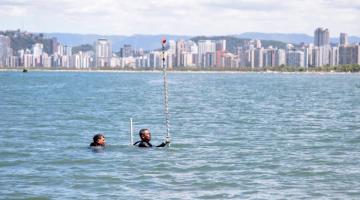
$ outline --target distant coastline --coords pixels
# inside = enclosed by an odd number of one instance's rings
[[[289,71],[279,70],[273,70],[267,69],[261,70],[229,69],[219,70],[215,69],[207,70],[197,70],[187,69],[189,70],[184,69],[178,70],[170,69],[166,71],[169,73],[253,73],[276,74],[359,74],[360,71],[346,71],[324,70],[325,71],[317,70],[293,70]],[[30,73],[33,72],[86,72],[90,73],[94,72],[111,73],[139,73],[137,72],[146,73],[161,73],[164,71],[161,69],[153,69],[149,70],[139,69],[74,69],[72,68],[68,69],[64,68],[58,69],[31,68],[26,68]],[[11,68],[0,68],[0,72],[22,72],[23,69],[16,68],[18,69]]]

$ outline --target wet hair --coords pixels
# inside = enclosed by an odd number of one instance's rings
[[[139,132],[140,139],[142,135],[146,133],[145,132],[147,129],[149,132],[149,129],[145,128],[143,130],[142,128]]]
[[[93,141],[94,143],[98,143],[97,142],[101,137],[105,137],[104,136],[103,134],[96,134],[95,136],[94,134]]]

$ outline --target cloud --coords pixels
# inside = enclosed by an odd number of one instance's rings
[[[360,19],[360,0],[290,0],[286,1],[278,0],[184,0],[133,0],[129,1],[105,0],[0,0],[0,29],[18,28],[23,26],[31,31],[44,32],[66,32],[112,34],[157,34],[168,33],[173,34],[202,35],[233,34],[251,31],[264,32],[301,32],[312,34],[314,29],[319,26],[330,27],[331,33],[346,32],[350,34],[360,35],[360,28],[357,24]]]
[[[212,1],[205,3],[205,5],[210,7],[215,10],[223,9],[226,10],[232,10],[251,11],[255,11],[259,12],[266,11],[283,10],[288,8],[287,1],[273,0],[274,1],[254,0],[236,0],[234,1],[230,0],[224,0],[220,1],[216,1],[216,2]]]
[[[340,9],[355,10],[359,10],[360,8],[360,1],[358,0],[323,0],[324,5],[325,5],[330,9]]]

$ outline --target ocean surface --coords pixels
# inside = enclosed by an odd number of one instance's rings
[[[149,128],[152,134],[152,142],[155,146],[163,141],[165,134],[163,107],[162,73],[137,73],[33,72],[28,73],[14,72],[0,72],[0,199],[360,199],[360,74],[279,74],[255,73],[169,73],[169,102],[172,143],[169,148],[142,149],[130,146],[129,117],[134,119],[134,141],[138,139],[138,129]],[[103,151],[93,152],[88,147],[95,133],[105,133],[107,146]]]

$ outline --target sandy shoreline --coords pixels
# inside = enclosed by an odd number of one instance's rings
[[[172,70],[166,72],[171,73],[210,73],[210,74],[214,73],[239,74],[360,74],[360,72],[316,72],[312,71],[296,72],[292,72],[270,71],[205,71],[183,70]],[[91,70],[84,70],[78,69],[80,70],[70,69],[28,69],[28,72],[69,72],[90,73],[143,73],[161,73],[164,71],[160,70],[103,70],[99,69]],[[0,68],[0,72],[21,72],[24,70],[22,69],[6,69]]]

